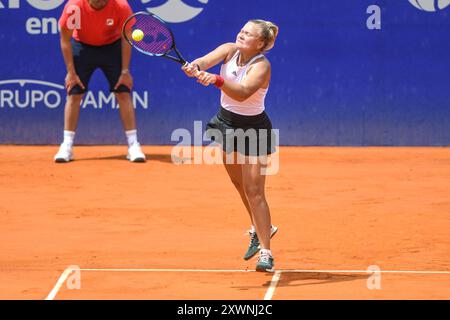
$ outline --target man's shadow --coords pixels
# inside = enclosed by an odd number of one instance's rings
[[[188,160],[192,160],[189,158],[182,158],[184,159],[178,158],[172,159],[171,155],[169,154],[155,154],[151,153],[153,154],[145,154],[146,158],[146,162],[157,161],[167,163],[171,163],[175,164],[181,162],[182,163]],[[122,155],[118,155],[102,157],[78,158],[77,158],[73,161],[84,161],[105,160],[118,160],[129,161],[124,154],[120,154]]]
[[[368,279],[370,275],[356,274],[343,274],[329,273],[307,272],[285,272],[280,274],[280,278],[277,284],[277,287],[295,287],[317,285],[332,283],[353,281],[365,279]],[[232,287],[240,290],[248,290],[252,289],[261,288],[261,286],[240,286],[236,287],[236,286]],[[269,287],[271,284],[273,273],[269,273],[266,275],[271,277],[262,285],[264,287]],[[297,282],[304,282],[302,283],[295,283]]]

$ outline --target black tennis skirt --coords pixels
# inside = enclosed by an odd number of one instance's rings
[[[249,116],[242,115],[231,112],[221,107],[219,111],[209,122],[206,127],[206,134],[209,139],[221,144],[223,149],[226,153],[237,152],[246,156],[264,156],[275,152],[277,139],[275,134],[272,128],[272,124],[269,118],[265,112],[257,115]]]

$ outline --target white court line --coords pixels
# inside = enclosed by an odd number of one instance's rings
[[[296,270],[280,270],[284,273],[363,273],[367,274],[376,273],[388,273],[409,274],[446,274],[450,275],[450,271],[434,271],[412,270],[303,270],[300,269]]]
[[[82,271],[105,272],[188,272],[211,273],[246,273],[255,272],[255,270],[226,269],[222,270],[223,269],[131,269],[119,269],[97,268],[87,268],[78,270]],[[317,270],[311,269],[307,270],[301,269],[288,269],[284,270],[275,270],[275,272],[286,273],[361,273],[365,274],[372,273],[388,273],[411,274],[449,274],[450,276],[450,271],[434,271],[412,270],[375,270],[377,271],[369,270]]]
[[[111,269],[91,268],[85,269],[80,269],[80,271],[91,271],[96,272],[100,271],[107,272],[184,272],[191,273],[189,272],[210,273],[244,273],[255,272],[255,270],[242,270],[232,269],[234,270],[228,269],[191,269]]]
[[[271,300],[275,291],[277,285],[280,279],[282,271],[275,271],[274,275],[272,278],[271,283],[264,297],[264,300]]]
[[[69,268],[66,268],[59,278],[56,284],[49,294],[45,299],[46,300],[53,300],[57,294],[61,287],[66,281],[69,275],[72,273],[73,269],[71,267],[67,267]]]
[[[450,271],[436,271],[414,270],[381,270],[377,271],[367,270],[317,270],[309,269],[311,270],[295,269],[289,269],[285,270],[276,270],[272,278],[271,283],[264,298],[266,300],[270,300],[273,296],[275,290],[282,273],[356,273],[361,274],[384,273],[411,274],[437,275],[441,274],[446,275],[450,275]],[[202,273],[248,273],[255,272],[255,270],[223,269],[128,269],[94,268],[77,269],[80,271],[105,272],[167,272]],[[56,284],[45,300],[53,300],[62,286],[70,275],[75,270],[68,266],[60,276]]]

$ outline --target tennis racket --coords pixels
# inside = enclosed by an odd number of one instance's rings
[[[153,14],[146,12],[139,12],[128,17],[123,26],[122,32],[124,37],[130,45],[142,53],[151,56],[163,57],[186,66],[188,63],[182,56],[176,47],[175,40],[172,32],[165,22],[159,17]],[[169,54],[172,50],[176,56],[170,55]],[[139,35],[134,37],[133,34]]]

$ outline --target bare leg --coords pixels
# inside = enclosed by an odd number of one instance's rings
[[[137,129],[136,128],[135,111],[133,106],[131,97],[130,93],[126,92],[121,92],[123,93],[116,93],[115,96],[119,104],[120,108],[119,107],[120,113],[120,114],[123,125],[125,131]]]
[[[68,95],[66,100],[64,120],[64,130],[71,131],[75,132],[77,127],[79,116],[80,108],[80,104],[82,99],[84,95],[80,94],[76,94],[78,95]]]
[[[246,196],[244,191],[242,175],[242,164],[237,164],[236,162],[238,161],[235,161],[231,164],[227,164],[226,161],[226,155],[224,152],[223,157],[223,162],[226,170],[233,184],[239,193],[240,196],[246,208],[248,213],[251,220],[252,226],[253,224],[253,220],[249,204]],[[234,156],[234,160],[236,160],[235,154]]]
[[[270,243],[271,221],[270,211],[265,196],[265,175],[261,175],[261,165],[258,161],[256,164],[250,164],[247,158],[246,163],[242,165],[242,174],[244,191],[247,198],[250,209],[253,215],[253,222],[262,248],[270,250]]]

